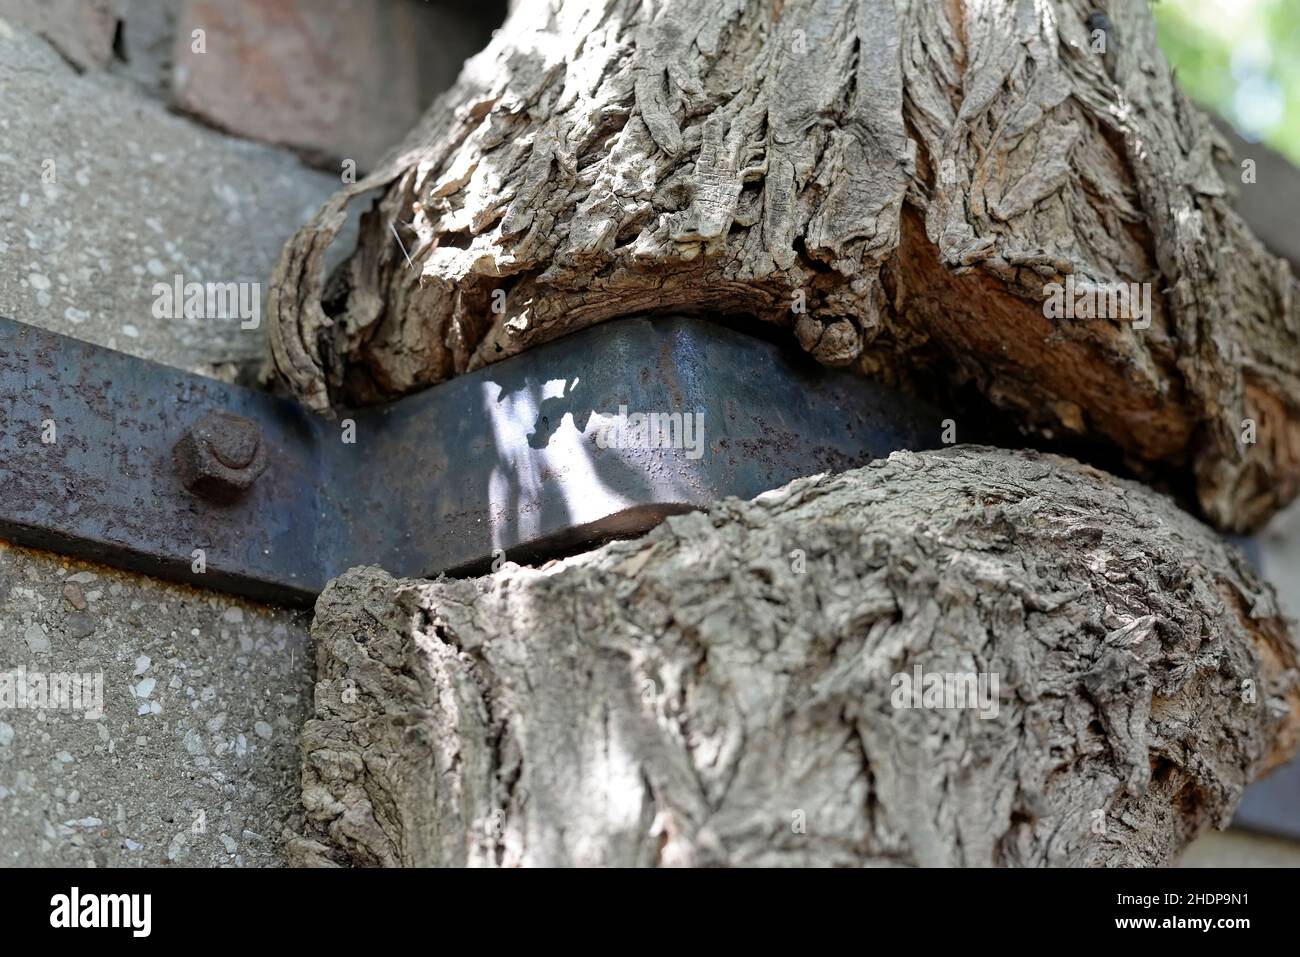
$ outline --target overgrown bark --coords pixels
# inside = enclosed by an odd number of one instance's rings
[[[396,581],[375,568],[354,569],[328,587],[317,605],[315,715],[302,732],[303,795],[312,831],[293,842],[299,862],[404,865],[732,864],[1163,865],[1206,826],[1225,826],[1247,781],[1293,751],[1300,731],[1298,653],[1267,585],[1208,529],[1144,487],[1055,456],[960,447],[937,453],[897,453],[862,470],[798,480],[751,502],[726,500],[708,511],[671,518],[647,535],[536,569],[508,565],[480,580]],[[997,711],[896,707],[892,675],[923,672],[998,675]]]
[[[1172,81],[1144,3],[1106,3],[1109,20],[1092,19],[1095,0],[784,0],[562,0],[530,0],[515,13],[388,164],[338,194],[287,247],[273,282],[270,330],[275,369],[292,390],[313,407],[393,398],[606,318],[663,310],[739,315],[786,326],[817,359],[925,388],[965,381],[1038,433],[1098,438],[1126,456],[1141,475],[1193,473],[1203,514],[1222,528],[1253,528],[1297,493],[1300,474],[1300,308],[1290,267],[1265,251],[1230,208],[1213,159],[1220,141]],[[1094,283],[1152,282],[1155,298],[1149,330],[1121,320],[1053,320],[1043,314],[1044,286],[1068,275]],[[354,199],[378,187],[383,194],[364,224],[358,249],[327,289],[323,257]],[[506,293],[501,314],[491,311],[496,290]]]

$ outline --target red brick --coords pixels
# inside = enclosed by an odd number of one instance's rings
[[[410,0],[185,0],[177,20],[173,75],[174,105],[234,134],[290,147],[314,159],[336,165],[340,159],[354,159],[361,171],[369,167],[415,123],[435,94],[453,81],[462,61],[487,36],[487,28],[437,7]],[[205,30],[206,53],[194,53],[193,30]]]

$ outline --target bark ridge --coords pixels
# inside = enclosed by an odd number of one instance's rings
[[[317,606],[315,714],[302,731],[303,796],[310,829],[293,842],[298,862],[373,865],[1165,865],[1206,826],[1225,827],[1247,781],[1294,750],[1300,725],[1298,651],[1271,593],[1237,552],[1159,495],[1064,458],[958,446],[938,453],[898,453],[861,470],[802,479],[759,497],[669,519],[649,534],[535,569],[510,565],[473,580],[397,581],[375,568],[356,568],[331,584]],[[996,716],[965,708],[896,708],[894,674],[924,672],[999,675]]]
[[[921,388],[968,382],[1026,427],[1050,436],[1083,435],[1118,448],[1141,473],[1192,474],[1204,515],[1220,528],[1253,529],[1300,490],[1300,309],[1289,265],[1266,252],[1233,211],[1215,162],[1225,145],[1175,85],[1144,3],[1116,3],[1098,20],[1092,0],[1022,0],[998,4],[927,0],[659,0],[535,0],[520,7],[387,164],[339,193],[287,246],[272,282],[270,335],[275,370],[311,407],[392,399],[598,321],[655,310],[738,316],[784,325],[817,360]],[[1043,303],[1068,276],[1083,285],[1151,284],[1150,328],[1121,318],[1048,319]],[[355,253],[327,285],[324,254],[353,200],[380,191]]]

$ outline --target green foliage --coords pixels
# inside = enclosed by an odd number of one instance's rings
[[[1192,98],[1228,119],[1248,138],[1263,140],[1288,156],[1294,162],[1300,163],[1300,0],[1161,0],[1153,4],[1161,45],[1175,69],[1180,84]]]

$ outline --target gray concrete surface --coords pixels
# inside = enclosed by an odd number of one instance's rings
[[[0,865],[262,865],[280,863],[281,830],[298,805],[298,755],[294,739],[310,694],[307,617],[0,544]],[[177,272],[197,281],[266,281],[284,240],[337,185],[337,179],[307,169],[286,152],[233,139],[169,113],[132,81],[99,73],[77,74],[50,46],[9,22],[0,23],[0,313],[140,356],[228,378],[260,358],[262,330],[241,331],[236,321],[158,319],[152,313],[152,284]],[[4,674],[15,672],[102,674],[103,711],[19,708],[3,699]],[[46,159],[54,160],[54,182],[41,177]]]
[[[12,21],[48,40],[61,55],[80,69],[98,68],[107,65],[112,56],[118,0],[0,0],[0,18]]]
[[[12,22],[0,19],[0,268],[0,313],[132,354],[228,378],[233,372],[229,364],[255,365],[263,354],[264,324],[249,330],[233,319],[179,319],[155,316],[155,284],[175,281],[258,283],[263,318],[267,279],[286,239],[340,183],[340,178],[308,169],[286,151],[229,137],[170,112],[129,79],[102,72],[77,73],[48,45]]]
[[[109,569],[0,544],[0,672],[102,674],[102,710],[0,708],[0,866],[263,865],[278,863],[282,829],[298,802],[298,756],[294,738],[311,700],[305,614],[258,606]]]

